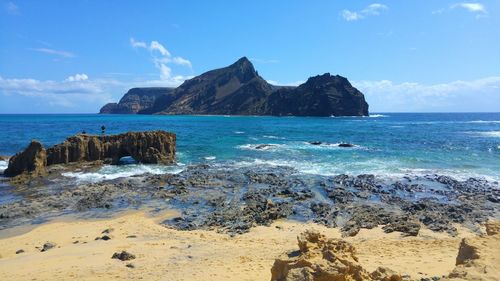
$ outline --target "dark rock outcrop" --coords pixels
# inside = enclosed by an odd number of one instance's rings
[[[122,261],[126,261],[131,260],[136,258],[134,254],[129,253],[125,251],[121,251],[123,252],[117,252],[112,255],[112,259],[117,259]]]
[[[62,143],[45,150],[39,142],[33,141],[26,150],[17,154],[10,159],[8,169],[3,173],[8,176],[15,176],[27,172],[38,175],[44,173],[46,165],[65,164],[73,162],[91,162],[100,160],[114,164],[118,164],[121,157],[130,156],[139,163],[160,163],[167,164],[175,162],[176,140],[176,135],[163,131],[151,131],[149,132],[130,132],[117,135],[101,136],[81,134],[70,137]]]
[[[174,91],[174,88],[158,87],[153,87],[151,88],[133,88],[128,91],[121,99],[118,103],[109,103],[102,107],[100,111],[101,114],[134,114],[142,110],[149,108],[153,106],[157,97],[162,96],[167,96]]]
[[[41,143],[37,141],[33,140],[24,151],[18,153],[10,158],[8,168],[4,171],[4,175],[9,176],[15,176],[20,174],[26,172],[30,173],[35,176],[42,175],[46,172],[45,168],[47,164],[47,155],[46,151]]]
[[[368,106],[362,93],[352,86],[347,79],[338,75],[333,76],[328,73],[309,78],[305,83],[295,87],[287,87],[271,85],[259,75],[247,58],[243,57],[231,65],[226,67],[209,71],[186,81],[176,89],[171,89],[166,93],[157,96],[152,106],[145,106],[138,111],[128,110],[123,110],[122,106],[128,98],[132,91],[136,93],[152,91],[152,88],[136,88],[129,91],[118,104],[107,104],[101,109],[101,113],[129,113],[150,114],[203,114],[230,115],[317,116],[361,116],[368,115]]]

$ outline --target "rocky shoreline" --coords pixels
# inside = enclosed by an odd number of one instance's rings
[[[48,176],[36,178],[11,189],[20,199],[0,206],[0,230],[17,225],[42,221],[65,214],[75,214],[85,217],[108,215],[123,209],[144,206],[160,209],[178,209],[182,215],[162,222],[166,226],[180,230],[215,230],[233,235],[245,233],[255,226],[268,225],[279,219],[287,219],[312,222],[341,229],[344,236],[354,236],[362,229],[371,229],[381,225],[386,233],[401,232],[409,236],[417,235],[422,225],[434,231],[455,235],[457,231],[454,224],[460,224],[477,231],[479,225],[492,218],[499,220],[500,191],[498,183],[473,178],[463,181],[440,175],[410,176],[397,179],[389,179],[371,175],[357,175],[318,176],[301,174],[289,167],[260,167],[238,168],[227,166],[193,165],[178,174],[145,175],[122,178],[96,183],[78,183],[60,174],[73,167],[53,165],[49,167]],[[90,170],[97,168],[90,165],[85,169]]]

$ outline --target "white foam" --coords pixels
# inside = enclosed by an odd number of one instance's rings
[[[61,174],[66,177],[74,178],[78,182],[99,182],[101,181],[133,176],[149,173],[150,174],[164,174],[169,173],[174,174],[179,173],[184,169],[179,166],[183,166],[182,164],[174,166],[155,165],[133,164],[128,165],[106,165],[102,167],[99,171],[95,172],[69,172]]]
[[[373,159],[348,163],[343,162],[335,163],[326,163],[307,161],[290,161],[277,159],[273,160],[257,159],[247,161],[240,161],[232,164],[232,166],[241,167],[269,166],[273,167],[280,166],[290,167],[295,169],[300,173],[325,176],[332,176],[342,174],[356,175],[363,174],[373,174],[382,177],[392,179],[399,179],[407,175],[422,176],[436,174],[449,176],[459,180],[466,180],[471,177],[476,178],[482,178],[492,182],[499,181],[499,176],[486,175],[468,170],[436,169],[410,168],[404,168],[404,163],[395,160],[379,159]]]
[[[0,173],[3,173],[4,170],[7,169],[8,165],[8,161],[2,161],[4,160],[0,161]]]
[[[285,139],[284,137],[280,137],[271,135],[264,135],[263,138],[274,139]]]
[[[235,134],[243,134],[246,132],[240,131],[234,131]]]
[[[483,135],[481,136],[492,137],[499,138],[500,136],[500,131],[488,131],[486,132],[480,132],[477,134]]]
[[[374,115],[370,115],[367,117],[374,118],[385,117],[389,117],[391,116],[380,114],[372,114]]]
[[[484,123],[489,124],[487,123],[495,124],[500,123],[500,120],[492,120],[488,121],[484,120],[476,120],[472,121],[468,121],[464,123]]]
[[[207,156],[203,158],[206,160],[215,160],[216,158],[216,156]]]
[[[277,144],[244,144],[242,145],[238,145],[237,148],[245,150],[268,151],[276,150],[283,145]]]

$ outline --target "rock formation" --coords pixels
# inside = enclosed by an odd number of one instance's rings
[[[203,114],[234,115],[313,116],[368,116],[368,106],[362,93],[352,86],[347,79],[338,75],[333,76],[328,73],[309,78],[305,83],[295,87],[288,87],[271,85],[259,75],[247,58],[243,57],[231,65],[226,67],[209,71],[186,81],[176,89],[168,88],[136,88],[129,91],[118,104],[107,104],[101,109],[101,113],[129,113],[150,114]],[[137,96],[156,91],[158,93],[165,90],[165,94],[155,95],[153,104],[148,106],[151,102],[152,96],[145,102],[137,102]]]
[[[10,159],[8,169],[3,173],[8,176],[15,176],[25,172],[37,175],[44,173],[46,165],[65,164],[73,162],[89,162],[101,160],[113,164],[118,164],[121,157],[130,156],[136,161],[142,163],[160,163],[167,164],[175,162],[176,138],[175,134],[162,131],[152,131],[150,132],[130,132],[117,135],[101,136],[81,134],[70,137],[62,143],[45,150],[39,142],[33,141],[24,151],[17,154]]]
[[[109,103],[102,107],[100,111],[101,114],[134,114],[142,110],[144,110],[153,106],[157,97],[169,94],[173,92],[174,88],[158,87],[153,87],[149,88],[133,88],[128,91],[121,99],[118,103]]]
[[[28,172],[35,176],[44,174],[47,163],[47,155],[45,150],[40,142],[33,140],[24,151],[18,153],[10,158],[8,168],[4,172],[4,176],[15,176],[20,174],[24,172]]]
[[[274,264],[271,270],[272,275],[271,281],[300,281],[304,280],[319,281],[327,281],[344,280],[346,281],[363,280],[398,281],[402,280],[401,276],[393,272],[389,269],[380,267],[375,271],[370,273],[363,268],[357,260],[355,248],[351,244],[343,240],[337,239],[326,239],[326,237],[315,231],[307,231],[297,237],[299,249],[300,250],[286,254],[275,260]]]

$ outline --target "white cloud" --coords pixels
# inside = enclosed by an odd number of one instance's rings
[[[147,48],[147,46],[145,42],[137,41],[133,38],[130,38],[130,43],[133,48]]]
[[[306,82],[307,81],[301,80],[293,82],[287,82],[285,83],[273,80],[266,80],[268,83],[277,86],[297,86]]]
[[[59,56],[65,58],[71,58],[75,57],[75,54],[71,52],[59,50],[57,50],[46,48],[29,48],[29,50],[48,54],[53,55]]]
[[[72,82],[79,81],[83,81],[88,80],[88,76],[85,74],[75,74],[74,76],[70,76],[64,81]]]
[[[15,78],[11,79],[0,77],[0,92],[4,97],[1,98],[4,100],[14,95],[21,96],[30,100],[25,109],[30,111],[30,107],[36,104],[41,104],[48,107],[58,106],[66,108],[78,108],[87,104],[102,104],[107,102],[112,98],[105,88],[113,85],[112,81],[93,81],[89,80],[87,75],[83,74],[78,74],[61,81],[45,80],[41,80],[26,78],[19,79]],[[64,112],[64,109],[59,110]]]
[[[187,67],[192,68],[192,65],[190,61],[181,57],[174,57],[172,60],[173,63],[180,65],[187,66]]]
[[[342,11],[342,17],[347,21],[354,21],[362,19],[363,17],[362,15],[356,12],[354,12],[346,9]]]
[[[429,85],[411,82],[395,83],[389,80],[373,81],[358,81],[352,84],[365,94],[367,100],[370,105],[370,110],[374,112],[442,112],[465,111],[498,111],[498,104],[500,104],[500,76],[494,76],[475,80],[467,81],[454,81],[447,83],[433,84]]]
[[[341,16],[347,21],[355,21],[360,20],[368,16],[377,16],[381,14],[381,12],[388,9],[388,6],[378,3],[372,3],[360,11],[352,11],[345,9],[341,12]]]
[[[462,8],[467,10],[473,13],[483,13],[483,14],[487,13],[486,9],[483,4],[479,3],[463,2],[461,3],[457,3],[452,5],[452,8]]]
[[[363,9],[361,13],[367,15],[380,15],[380,12],[388,9],[388,6],[378,3],[374,3],[369,5],[364,9]]]
[[[10,14],[15,15],[19,14],[19,8],[15,3],[11,2],[7,2],[5,5],[5,7],[6,11]]]
[[[167,48],[157,41],[151,41],[149,45],[142,41],[137,41],[133,38],[130,38],[130,43],[133,48],[141,48],[148,49],[152,57],[154,65],[160,72],[160,79],[168,83],[177,83],[179,77],[183,76],[172,76],[172,69],[167,64],[175,64],[187,67],[192,68],[192,65],[190,61],[184,58],[178,56],[174,57],[172,55]]]
[[[156,41],[152,41],[150,44],[150,51],[156,51],[160,52],[162,56],[169,57],[172,55],[170,53],[163,45]]]

